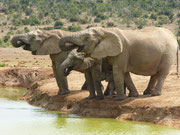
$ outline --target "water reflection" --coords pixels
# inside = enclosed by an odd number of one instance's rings
[[[0,134],[3,135],[85,135],[114,135],[157,135],[180,135],[180,130],[155,125],[151,124],[135,122],[130,122],[128,121],[122,122],[112,119],[87,118],[83,118],[75,115],[69,114],[61,114],[57,112],[46,111],[46,110],[36,107],[32,106],[25,102],[19,101],[15,101],[7,99],[7,95],[5,98],[0,98]],[[16,97],[15,94],[8,94],[13,96],[13,99],[19,99],[17,95]],[[11,96],[8,96],[8,98],[12,99]],[[2,91],[5,93],[2,89],[0,92]],[[19,93],[18,91],[14,93]]]

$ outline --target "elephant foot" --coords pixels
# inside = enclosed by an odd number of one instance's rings
[[[130,92],[128,96],[131,97],[138,97],[139,95],[139,93],[137,92]]]
[[[92,99],[96,98],[96,95],[89,95],[87,99]]]
[[[105,90],[104,95],[104,96],[108,96],[110,92],[109,88],[108,90]]]
[[[59,90],[58,95],[62,95],[69,94],[71,92],[68,90]]]
[[[113,99],[116,101],[118,101],[123,100],[127,98],[126,95],[122,95],[124,96],[117,96]]]
[[[153,96],[160,96],[162,93],[159,91],[154,90],[152,94],[150,95]]]
[[[96,96],[96,98],[94,99],[99,100],[103,100],[104,98],[104,96]]]
[[[153,92],[153,90],[149,90],[147,89],[143,92],[143,96],[144,95],[152,94]]]

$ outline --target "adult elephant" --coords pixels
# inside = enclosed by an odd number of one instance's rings
[[[13,37],[11,41],[13,46],[15,47],[19,47],[24,46],[23,49],[26,50],[31,51],[33,55],[50,55],[50,57],[52,61],[52,66],[54,74],[59,90],[58,94],[66,94],[70,92],[68,88],[68,84],[66,76],[60,74],[59,68],[61,63],[65,60],[68,55],[70,51],[62,51],[59,47],[59,39],[64,35],[70,34],[70,32],[66,32],[61,30],[48,30],[50,31],[44,30],[38,30],[40,29],[23,34],[18,34],[14,36]],[[83,89],[87,89],[87,85],[85,82],[82,88]]]
[[[81,52],[77,52],[77,49],[73,49],[69,54],[65,60],[63,62],[60,67],[60,71],[67,76],[73,70],[83,70],[85,74],[85,76],[89,90],[90,94],[88,98],[90,99],[95,98],[99,100],[103,99],[104,98],[101,87],[101,81],[106,80],[108,83],[105,93],[111,97],[114,91],[114,84],[112,72],[112,67],[109,63],[107,59],[108,58],[98,59],[94,59],[90,57],[85,57],[85,54]],[[124,93],[126,93],[126,88],[124,88]],[[95,89],[97,93],[97,97],[95,91]],[[130,95],[132,94],[130,90]]]
[[[175,36],[168,29],[162,28],[150,27],[140,30],[123,30],[116,28],[102,28],[98,27],[96,28],[90,28],[77,33],[71,35],[65,36],[60,40],[59,45],[62,50],[69,50],[69,48],[78,47],[78,51],[82,51],[93,58],[102,58],[107,57],[109,61],[113,67],[113,74],[114,78],[115,88],[117,92],[117,96],[116,99],[119,100],[126,98],[126,95],[124,93],[124,77],[129,76],[129,72],[135,73],[135,74],[147,76],[151,76],[149,83],[143,94],[152,94],[152,96],[157,96],[161,95],[161,90],[164,82],[169,72],[171,66],[176,55],[178,44]],[[66,44],[71,42],[73,45]]]

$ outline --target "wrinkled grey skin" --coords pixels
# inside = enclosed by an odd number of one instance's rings
[[[84,59],[84,55],[81,53],[77,53],[76,49],[75,49],[73,50],[72,50],[62,64],[61,63],[60,69],[61,73],[66,75],[67,76],[70,72],[70,71],[74,69],[75,70],[79,70],[84,71],[85,75],[85,77],[89,90],[90,94],[88,98],[89,99],[97,98],[95,99],[99,100],[104,99],[104,98],[101,87],[100,72],[101,74],[101,61],[95,60],[91,58],[88,58]],[[96,97],[95,91],[96,89],[97,95]]]
[[[95,98],[98,99],[103,99],[103,97],[102,92],[100,87],[100,83],[102,80],[106,80],[108,83],[108,85],[105,91],[105,95],[110,95],[111,99],[115,89],[114,84],[112,72],[112,67],[109,63],[107,59],[98,60],[87,57],[84,56],[84,53],[77,52],[77,50],[75,49],[71,51],[67,57],[61,65],[60,68],[62,72],[62,74],[64,74],[67,76],[73,69],[78,70],[82,70],[85,72],[85,76],[89,89],[90,94],[88,98],[91,99],[97,97]],[[96,89],[97,93],[97,96],[96,96],[95,91]],[[124,92],[126,92],[125,90]],[[125,89],[126,91],[126,88]]]
[[[13,46],[15,47],[19,47],[23,46],[23,49],[26,50],[31,51],[33,55],[50,55],[50,57],[52,61],[52,66],[54,74],[59,90],[58,94],[61,95],[70,93],[69,89],[68,88],[68,84],[66,76],[60,74],[59,68],[61,64],[66,58],[68,55],[70,51],[61,51],[61,50],[58,45],[59,41],[60,38],[64,35],[69,34],[69,33],[64,31],[58,30],[52,30],[48,31],[44,30],[36,30],[23,34],[18,34],[14,36],[13,37],[11,41]],[[87,89],[87,85],[85,82],[82,88],[83,89]]]
[[[62,50],[68,50],[69,47],[73,48],[76,44],[79,52],[83,52],[93,58],[99,59],[107,57],[107,58],[112,65],[113,71],[113,76],[116,90],[117,94],[116,100],[121,100],[127,98],[123,91],[124,87],[124,82],[128,79],[126,84],[132,88],[132,96],[138,96],[138,93],[133,83],[129,73],[131,72],[138,75],[151,76],[149,83],[145,91],[144,90],[144,95],[149,94],[153,96],[158,96],[162,94],[162,87],[176,56],[178,44],[176,38],[172,32],[165,28],[155,27],[149,27],[144,29],[138,30],[123,30],[116,28],[104,28],[99,27],[95,28],[91,28],[69,35],[65,36],[60,40],[59,45]],[[66,43],[71,43],[74,45],[69,45]]]

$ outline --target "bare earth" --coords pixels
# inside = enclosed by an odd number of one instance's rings
[[[155,97],[147,96],[143,96],[142,94],[146,87],[148,83],[149,77],[139,76],[132,74],[133,80],[140,94],[139,98],[128,98],[122,101],[114,101],[106,97],[103,101],[89,100],[85,98],[89,95],[87,91],[79,91],[84,81],[84,74],[77,72],[72,72],[68,78],[69,86],[71,94],[60,96],[57,95],[58,88],[55,81],[52,71],[51,66],[51,61],[48,56],[34,56],[29,52],[22,50],[24,49],[4,48],[0,48],[0,63],[5,63],[6,66],[0,68],[0,86],[22,86],[28,88],[27,94],[22,98],[32,104],[44,107],[51,110],[56,110],[65,112],[69,113],[73,113],[89,117],[100,117],[115,118],[121,120],[129,120],[150,122],[156,124],[163,125],[180,128],[180,78],[177,77],[176,72],[176,63],[172,67],[170,73],[166,80],[163,88],[163,92],[162,96]],[[103,82],[104,86],[106,86],[106,82]]]

